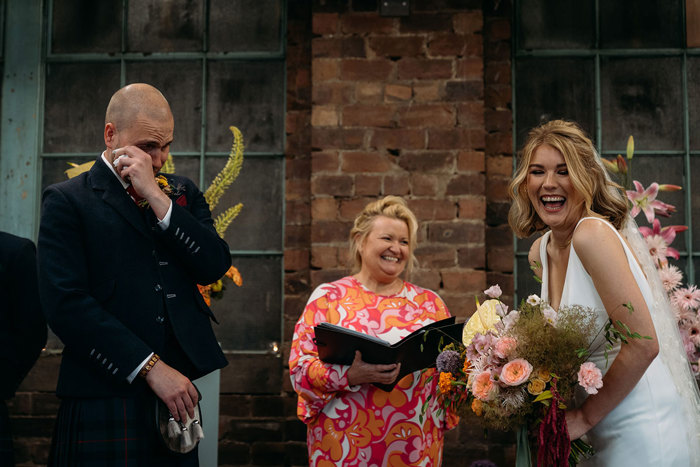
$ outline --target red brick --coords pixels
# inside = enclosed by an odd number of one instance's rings
[[[404,196],[410,193],[410,186],[408,178],[408,175],[392,176],[394,175],[388,175],[384,177],[383,195],[389,195]]]
[[[459,171],[468,171],[483,172],[485,169],[485,159],[484,152],[480,151],[463,151],[459,153],[457,161],[457,167]]]
[[[452,244],[484,243],[484,229],[483,222],[473,221],[454,221],[452,222],[434,222],[429,225],[428,236],[428,241],[441,243]]]
[[[346,268],[342,268],[332,269],[327,269],[315,270],[310,272],[311,286],[316,287],[322,283],[326,283],[334,281],[347,275],[348,272]],[[267,464],[270,465],[274,465],[274,461]],[[276,460],[279,461],[279,456]]]
[[[442,81],[423,81],[419,82],[416,82],[413,87],[416,102],[434,102],[442,99],[444,90]]]
[[[452,24],[452,15],[447,13],[443,14],[427,13],[414,13],[406,17],[401,17],[400,26],[400,33],[426,32],[435,31],[437,32],[451,30]]]
[[[376,129],[371,140],[371,146],[378,148],[403,149],[421,149],[425,147],[425,131],[421,129]]]
[[[330,59],[314,59],[312,62],[312,78],[314,83],[319,82],[326,81],[338,78],[339,74],[339,64],[338,60]]]
[[[457,107],[457,119],[461,127],[468,128],[476,128],[483,129],[484,127],[485,115],[484,106],[482,101],[475,101],[471,102],[458,103]]]
[[[337,247],[313,245],[311,251],[311,266],[315,268],[327,269],[328,268],[337,268],[338,266]]]
[[[510,22],[507,18],[492,18],[485,22],[484,27],[484,37],[489,41],[499,41],[511,39]]]
[[[359,129],[331,128],[313,128],[311,138],[312,149],[360,149],[364,144],[365,130]]]
[[[319,83],[314,83],[312,94],[312,102],[317,105],[340,104],[346,104],[354,102],[355,96],[355,87],[352,83],[334,82],[323,82]]]
[[[375,34],[388,34],[394,31],[394,19],[389,17],[381,17],[374,12],[370,14],[343,15],[341,22],[341,28],[344,33],[355,34],[364,34],[368,33]]]
[[[486,83],[505,84],[509,84],[511,81],[511,68],[510,63],[506,62],[499,63],[487,63],[484,71],[485,75],[484,79]]]
[[[427,268],[432,269],[452,267],[456,266],[456,248],[452,246],[442,244],[428,245],[419,244],[415,253],[422,268]],[[418,221],[422,221],[420,217]]]
[[[463,34],[473,34],[482,31],[483,25],[483,20],[481,11],[471,11],[469,12],[457,13],[453,15],[453,25],[455,32]]]
[[[449,104],[439,104],[412,105],[408,107],[404,108],[399,111],[399,122],[401,127],[454,127],[456,120],[456,113],[454,107]]]
[[[411,99],[412,95],[412,90],[411,86],[405,85],[387,84],[385,88],[385,92],[386,100],[390,102],[395,101],[407,101]]]
[[[510,61],[511,55],[511,50],[510,41],[500,41],[498,42],[488,42],[484,44],[484,60],[489,62]]]
[[[287,179],[285,185],[285,200],[290,201],[304,199],[308,197],[309,189],[309,183],[307,178],[307,180],[296,178]]]
[[[386,172],[392,169],[393,165],[386,155],[378,152],[345,152],[342,156],[342,164],[341,168],[343,172],[348,173],[358,172],[363,173],[373,172],[374,173]]]
[[[486,141],[485,142],[486,135],[485,131],[482,128],[466,130],[469,138],[469,144],[467,147],[472,149],[481,150],[485,149]]]
[[[459,200],[459,213],[458,217],[461,219],[478,219],[483,220],[486,216],[486,202],[483,196],[478,194],[472,197],[464,198]]]
[[[487,253],[487,267],[493,270],[505,272],[513,272],[514,264],[514,258],[512,248],[510,249],[490,249]],[[524,273],[529,274],[526,270]]]
[[[508,186],[510,182],[509,178],[494,177],[490,177],[488,185],[486,189],[486,195],[490,201],[495,201],[497,200],[506,201],[510,200],[508,193]]]
[[[514,283],[514,275],[496,271],[487,271],[487,284],[499,284],[505,296],[509,296],[510,300],[506,303],[512,303],[512,296],[514,289],[513,287]],[[508,256],[508,257],[512,258],[513,256],[512,250]],[[512,272],[512,266],[511,269]]]
[[[438,194],[438,177],[434,175],[430,175],[419,173],[411,173],[411,193],[416,196],[434,196]]]
[[[395,121],[396,107],[392,105],[379,104],[375,105],[359,104],[347,106],[343,109],[342,120],[343,126],[350,127],[386,127],[390,128],[395,126]]]
[[[308,225],[285,225],[285,248],[290,248],[297,247],[301,248],[308,247],[309,241],[310,229]]]
[[[486,231],[488,240],[487,243],[489,249],[502,248],[507,248],[512,247],[513,237],[513,232],[507,224],[495,227],[487,227]]]
[[[457,56],[462,56],[466,45],[466,40],[464,35],[458,34],[437,34],[429,41],[427,46],[430,56],[434,57],[443,56],[448,56],[452,57]]]
[[[334,107],[318,106],[314,106],[312,110],[311,118],[311,122],[312,126],[317,127],[337,127],[339,122],[339,117],[337,109]]]
[[[355,176],[355,191],[356,195],[369,196],[379,196],[382,191],[382,176],[359,174]]]
[[[320,37],[312,39],[312,56],[315,58],[345,58],[349,57],[362,58],[366,57],[364,39],[360,37]]]
[[[485,175],[481,173],[468,173],[464,174],[460,174],[453,177],[449,182],[446,189],[446,195],[465,195],[469,194],[476,195],[480,195],[484,193],[485,183]]]
[[[428,220],[451,220],[457,217],[457,204],[451,200],[442,198],[444,199],[415,199],[409,200],[409,206],[419,219],[423,221]]]
[[[358,82],[355,86],[356,101],[364,103],[377,103],[382,102],[383,94],[382,96],[383,88],[383,84],[378,82]]]
[[[453,76],[453,60],[431,59],[420,59],[406,58],[398,61],[398,75],[399,79],[447,79]]]
[[[419,152],[402,152],[399,158],[399,165],[405,170],[412,172],[430,173],[443,172],[452,173],[453,171],[455,158],[454,155],[448,152],[421,151]]]
[[[369,48],[374,51],[377,56],[390,57],[415,57],[423,54],[423,47],[424,39],[419,36],[392,36],[384,37],[381,36],[377,37],[373,37],[369,39]]]
[[[339,209],[340,218],[349,221],[353,221],[356,217],[364,208],[369,202],[374,200],[370,198],[355,198],[350,200],[341,200],[340,203],[340,211]]]
[[[306,193],[304,197],[300,199],[290,200],[287,198],[285,214],[285,222],[287,225],[296,224],[307,224],[310,220],[310,207],[308,199],[310,194]]]
[[[311,158],[307,156],[305,157],[293,157],[287,156],[285,162],[286,167],[285,172],[286,179],[296,179],[296,178],[308,180],[310,174]]]
[[[314,221],[336,220],[338,213],[338,203],[335,198],[316,198],[311,201],[311,216]]]
[[[471,246],[459,248],[457,252],[458,264],[461,268],[478,269],[483,269],[486,264],[486,249],[482,244],[477,246]]]
[[[490,154],[494,154],[498,153],[503,154],[512,154],[513,149],[511,133],[491,133],[486,136],[486,145]]]
[[[312,165],[311,165],[313,173],[326,171],[337,172],[340,166],[340,159],[338,151],[317,151],[312,153]]]
[[[436,128],[430,128],[427,130],[428,136],[428,149],[444,149],[448,150],[453,149],[461,149],[471,147],[468,131],[460,128],[452,128],[448,129]]]
[[[339,20],[337,13],[315,13],[312,18],[312,30],[314,34],[321,35],[325,35],[334,34],[337,32]]]
[[[463,53],[464,57],[483,57],[484,53],[483,54],[484,47],[483,38],[479,35],[468,35],[466,39],[465,47]]]
[[[297,271],[301,270],[308,269],[309,265],[309,253],[308,249],[294,249],[286,248],[284,251],[284,267],[285,271]]]
[[[465,80],[482,80],[484,76],[484,70],[483,59],[479,57],[470,57],[457,60],[457,78]]]
[[[321,222],[313,222],[311,232],[311,243],[338,243],[347,241],[347,237],[353,224],[336,221],[323,221]]]
[[[461,320],[468,318],[474,313],[476,307],[474,297],[482,291],[476,290],[466,293],[459,291],[450,291],[444,290],[440,292],[440,297],[444,300],[451,314]],[[466,431],[470,434],[462,435],[460,430],[460,436],[464,436],[473,439],[473,436],[484,436],[474,432],[478,430],[474,430],[470,433],[464,429],[470,425],[460,425],[460,429]],[[496,457],[488,451],[483,454],[476,455],[478,457],[487,457],[499,461]],[[496,465],[514,465],[514,461],[507,463],[500,463]],[[458,465],[463,458],[458,458],[455,464],[450,463],[450,465]],[[489,435],[489,440],[493,443],[493,436]],[[446,455],[445,460],[450,456]],[[501,449],[505,449],[504,445]],[[478,424],[480,422],[474,421]]]
[[[486,160],[486,170],[489,177],[493,176],[497,176],[510,177],[513,172],[513,158],[509,156],[501,157],[497,157],[488,157]]]
[[[484,270],[442,270],[441,273],[443,281],[443,288],[447,291],[457,291],[465,293],[474,292],[482,292],[486,287],[486,275]]]
[[[429,269],[415,269],[412,273],[408,280],[413,283],[423,288],[428,289],[434,291],[438,291],[440,287],[441,281],[440,275],[437,270]]]
[[[487,109],[484,113],[485,127],[486,131],[491,132],[512,132],[512,111],[505,109]]]
[[[312,175],[312,192],[314,195],[325,194],[336,196],[350,196],[353,192],[353,181],[351,176],[347,175]]]
[[[445,100],[452,101],[472,101],[482,99],[483,93],[483,83],[480,81],[451,81],[446,83],[445,88]]]
[[[340,78],[347,81],[385,81],[389,79],[393,72],[394,66],[392,62],[388,60],[378,59],[372,60],[349,59],[340,61]]]
[[[512,100],[510,83],[509,85],[488,84],[485,88],[484,93],[484,102],[487,107],[499,109],[508,109]]]

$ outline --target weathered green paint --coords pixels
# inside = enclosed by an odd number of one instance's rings
[[[4,77],[2,88],[2,116],[0,150],[0,229],[28,238],[33,238],[37,229],[36,221],[39,198],[39,120],[39,104],[41,77],[42,2],[38,0],[6,0]]]

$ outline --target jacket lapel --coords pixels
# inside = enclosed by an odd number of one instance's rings
[[[144,235],[148,237],[150,236],[147,226],[140,210],[100,157],[89,171],[89,182],[95,192],[101,192],[103,200],[113,208],[116,212],[127,220],[133,227]]]

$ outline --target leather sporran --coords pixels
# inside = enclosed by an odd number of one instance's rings
[[[158,437],[162,442],[163,446],[170,452],[176,454],[187,454],[196,448],[199,442],[204,436],[202,426],[202,416],[199,402],[194,406],[194,418],[187,417],[187,421],[176,421],[163,401],[156,397],[155,412],[155,419]],[[200,402],[201,400],[201,395],[197,389]]]

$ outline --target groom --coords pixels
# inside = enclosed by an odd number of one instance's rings
[[[163,401],[177,421],[192,415],[199,396],[191,381],[227,364],[209,323],[215,318],[198,292],[197,285],[216,282],[230,266],[229,248],[214,230],[210,210],[202,194],[190,179],[168,175],[165,184],[154,179],[167,159],[175,124],[168,102],[156,88],[142,83],[126,86],[113,94],[106,111],[104,138],[106,149],[88,172],[45,189],[39,238],[39,272],[42,301],[49,325],[65,345],[57,388],[61,400],[49,465],[133,465],[164,466],[197,465],[197,452],[174,458],[158,445],[153,419],[153,405],[156,397]]]

